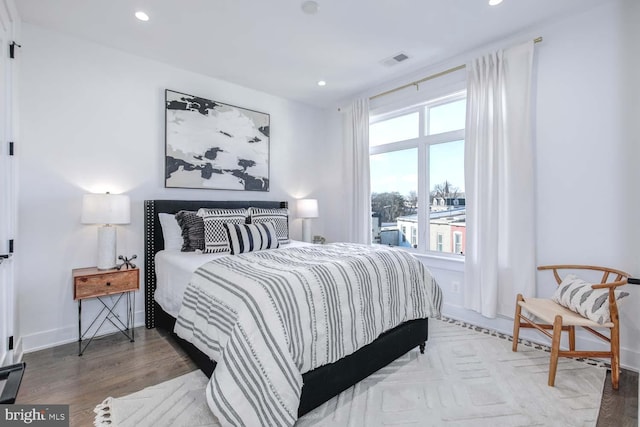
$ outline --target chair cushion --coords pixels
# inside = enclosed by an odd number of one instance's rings
[[[601,325],[610,322],[610,315],[607,289],[593,289],[592,284],[585,281],[572,274],[568,274],[562,281],[552,296],[553,301]],[[617,301],[629,295],[629,293],[615,290],[614,294]]]

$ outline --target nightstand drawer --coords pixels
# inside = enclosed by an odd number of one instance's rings
[[[134,291],[139,289],[139,269],[127,270],[101,273],[89,275],[85,275],[74,277],[74,300],[94,297],[130,291]]]

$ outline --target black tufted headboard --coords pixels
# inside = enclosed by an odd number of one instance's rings
[[[174,214],[181,210],[196,211],[200,208],[226,208],[230,209],[254,207],[263,208],[288,208],[288,202],[284,201],[213,201],[177,200],[145,200],[144,205],[145,213],[144,220],[145,234],[144,238],[145,242],[145,323],[147,328],[155,328],[155,313],[154,294],[156,287],[155,262],[155,254],[164,248],[164,242],[158,214],[163,213]]]

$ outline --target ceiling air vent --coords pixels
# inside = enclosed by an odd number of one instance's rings
[[[382,64],[386,66],[393,66],[410,58],[409,57],[409,56],[404,53],[399,53],[391,57],[385,59],[381,61]]]

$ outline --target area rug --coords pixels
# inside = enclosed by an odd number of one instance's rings
[[[563,358],[559,361],[555,387],[547,387],[549,355],[542,347],[523,342],[516,353],[512,352],[510,337],[454,321],[432,320],[430,324],[430,336],[424,356],[414,350],[299,419],[296,426],[327,426],[364,427],[393,425],[434,426],[595,426],[598,415],[606,369],[586,362]],[[161,426],[220,426],[207,407],[204,391],[207,379],[199,370],[124,397],[107,399],[96,407],[96,426],[124,427]]]

